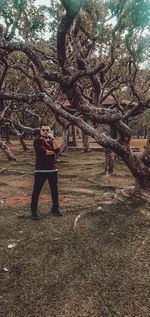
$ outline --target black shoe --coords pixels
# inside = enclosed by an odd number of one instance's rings
[[[55,210],[52,209],[51,212],[51,214],[58,217],[62,217],[63,215],[63,214],[59,209]]]
[[[33,212],[32,215],[32,220],[39,220],[39,215],[35,212]]]

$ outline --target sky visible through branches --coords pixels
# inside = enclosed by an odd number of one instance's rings
[[[36,0],[35,3],[37,6],[42,5],[44,5],[49,6],[50,4],[50,0]]]

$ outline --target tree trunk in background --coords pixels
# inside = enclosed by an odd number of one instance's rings
[[[62,141],[60,148],[60,154],[62,154],[62,153],[66,148],[67,150],[68,144],[68,129],[63,128]]]
[[[89,142],[89,136],[82,131],[82,139],[83,151],[88,153],[92,151],[91,150]]]
[[[113,175],[113,166],[114,168],[113,161],[113,154],[110,150],[106,149],[105,150],[105,164],[106,162],[105,169],[105,175],[109,176]]]
[[[113,175],[114,163],[113,164],[114,159],[114,155],[112,151],[106,148],[104,148],[105,158],[105,175],[109,176]],[[113,139],[117,139],[117,133],[116,129],[112,128],[114,127],[108,128],[110,127],[105,127],[105,132],[106,130],[109,135],[110,133],[110,135]]]
[[[73,137],[72,142],[72,146],[76,147],[77,145],[76,138],[75,127],[76,126],[72,125],[72,139]]]
[[[8,147],[6,143],[0,140],[0,147],[6,156],[9,161],[16,161],[16,159],[13,153],[9,147]]]
[[[138,125],[140,126],[137,128],[137,136],[138,140],[140,138],[142,138],[143,133],[143,129],[142,125]]]
[[[82,135],[81,137],[81,130],[78,128],[76,128],[76,137],[80,139],[81,139]]]
[[[10,136],[9,133],[6,133],[6,143],[10,145],[11,144],[10,140]]]
[[[75,147],[77,146],[75,132],[75,127],[73,124],[69,126],[68,133],[68,146]]]
[[[148,131],[147,132],[148,128],[147,130],[147,124],[145,124],[144,129],[144,139],[148,138],[147,137]]]
[[[22,146],[24,151],[25,151],[29,150],[26,144],[24,139],[25,135],[25,133],[23,133],[19,135],[19,140]]]

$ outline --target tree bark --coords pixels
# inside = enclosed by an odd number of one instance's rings
[[[24,151],[30,150],[29,149],[26,144],[24,138],[25,137],[25,133],[23,133],[19,135],[19,140],[22,146]]]
[[[5,142],[4,142],[0,140],[0,147],[6,156],[9,161],[16,161],[16,159],[12,151]]]
[[[60,148],[60,156],[62,154],[65,149],[67,149],[68,145],[68,129],[64,128],[63,129],[62,142]]]
[[[77,146],[75,134],[75,127],[73,124],[69,127],[68,132],[68,139],[67,137],[68,142],[68,146],[76,147]]]
[[[89,138],[88,134],[87,134],[82,131],[82,137],[83,151],[88,153],[92,151],[91,150],[89,142]]]
[[[75,127],[76,126],[72,125],[72,133],[73,141],[72,139],[73,145],[75,148],[77,145],[76,138]]]
[[[114,168],[113,163],[113,155],[111,151],[107,149],[105,149],[105,164],[106,162],[105,169],[105,175],[109,176],[113,175],[113,166]]]
[[[149,161],[146,166],[145,160],[146,156],[142,154],[142,158],[137,156],[134,154],[129,150],[127,150],[125,154],[121,156],[123,160],[126,164],[130,170],[132,174],[135,178],[135,191],[139,192],[139,191],[143,190],[150,191],[150,161]]]

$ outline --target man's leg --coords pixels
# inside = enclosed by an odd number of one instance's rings
[[[49,173],[48,177],[48,181],[50,186],[52,199],[52,211],[51,209],[52,214],[56,215],[57,216],[62,216],[63,214],[59,211],[59,207],[58,192],[58,173],[56,172],[53,172]]]
[[[47,177],[45,172],[45,174],[40,172],[39,173],[35,173],[35,179],[33,191],[32,196],[31,205],[32,217],[36,219],[38,218],[37,211],[38,199],[43,186],[46,179]]]
[[[56,172],[52,172],[48,174],[48,180],[51,192],[52,200],[52,209],[57,210],[59,208],[58,195],[58,173]]]

